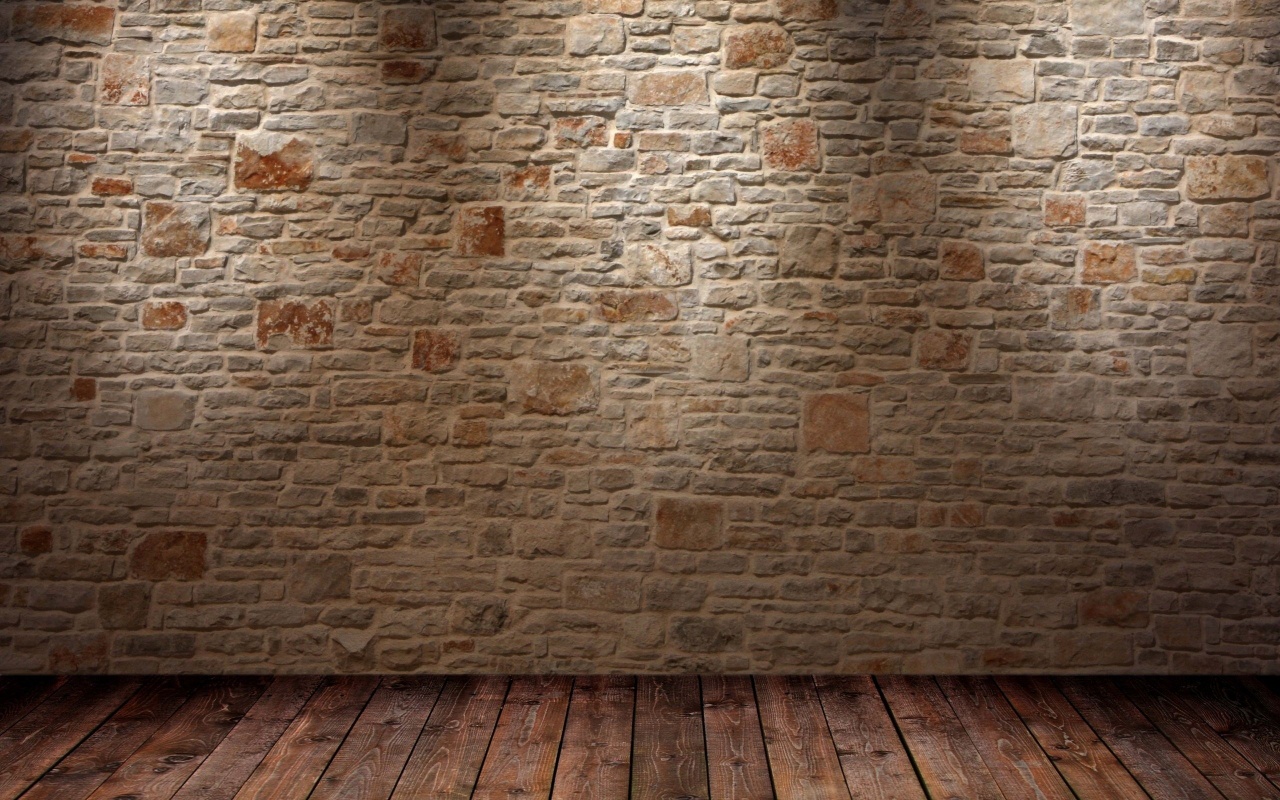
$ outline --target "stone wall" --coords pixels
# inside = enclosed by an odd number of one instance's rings
[[[0,668],[10,671],[1178,671],[1274,671],[1280,651],[1280,75],[1278,0],[982,0],[504,0],[415,3],[278,0],[77,0],[0,5],[0,392]]]

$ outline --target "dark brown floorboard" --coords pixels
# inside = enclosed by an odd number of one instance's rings
[[[0,681],[0,800],[419,800],[838,800],[851,797],[890,800],[1030,800],[1115,799],[1280,800],[1280,694],[1274,681],[1256,678],[1117,678],[781,676],[565,677],[425,677],[7,678]]]

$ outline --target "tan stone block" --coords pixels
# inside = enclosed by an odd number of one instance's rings
[[[713,381],[742,382],[748,380],[750,368],[750,358],[748,340],[743,337],[706,335],[694,337],[692,343],[692,354],[691,371],[694,376],[703,380]]]
[[[589,13],[596,13],[619,14],[627,16],[632,16],[642,14],[644,7],[644,0],[584,0],[584,10]]]
[[[148,59],[140,55],[110,53],[104,56],[102,61],[99,97],[102,103],[109,105],[142,106],[148,105],[150,101],[151,68]]]
[[[551,166],[528,166],[510,170],[504,174],[504,192],[507,199],[513,201],[535,201],[546,200],[550,198],[553,180]]]
[[[240,12],[211,13],[206,16],[206,26],[208,42],[208,49],[212,52],[251,53],[256,49],[257,39],[257,13],[252,11],[238,11]]]
[[[822,450],[831,453],[864,453],[870,451],[870,413],[868,396],[864,394],[834,393],[808,395],[804,401],[803,417],[801,426],[804,450],[810,452]]]
[[[1252,200],[1267,197],[1271,192],[1268,164],[1265,157],[1251,155],[1231,155],[1227,156],[1194,156],[1186,158],[1186,191],[1189,198],[1195,200]]]
[[[193,203],[176,203],[153,201],[144,206],[142,238],[142,249],[146,255],[154,257],[188,257],[202,255],[207,249],[210,239],[210,215],[207,206]]]
[[[621,53],[625,48],[626,39],[621,18],[609,15],[574,16],[567,24],[566,37],[568,53],[573,56],[608,55]]]
[[[885,174],[880,177],[877,189],[877,199],[881,221],[895,223],[920,223],[933,221],[936,215],[937,195],[936,182],[932,176],[923,172],[897,172]]]
[[[608,120],[597,116],[587,116],[585,117],[566,117],[553,119],[553,140],[557,149],[582,149],[590,147],[605,147],[608,143]]]
[[[692,261],[688,246],[642,243],[632,248],[631,259],[633,273],[637,281],[644,284],[663,287],[672,287],[686,285],[692,281]]]
[[[633,404],[629,411],[627,423],[627,447],[645,450],[666,450],[678,447],[680,434],[680,412],[678,404],[673,401],[666,400],[652,403]]]
[[[648,321],[665,321],[674,320],[679,312],[673,297],[666,293],[650,291],[625,291],[609,290],[599,293],[599,310],[602,318],[607,322],[620,323]]]
[[[512,365],[510,398],[526,413],[549,415],[568,415],[593,410],[598,406],[600,397],[599,376],[594,368],[583,364],[538,362]]]
[[[614,612],[633,612],[640,610],[641,592],[641,575],[625,575],[582,574],[567,576],[565,580],[565,604],[567,608]]]
[[[113,178],[99,177],[94,179],[91,188],[93,194],[100,197],[129,195],[133,192],[134,186],[132,180],[125,178]]]
[[[1044,209],[1043,213],[1045,225],[1051,227],[1076,227],[1083,226],[1086,221],[1086,197],[1081,194],[1045,194],[1044,199]]]
[[[1014,60],[983,60],[971,62],[969,83],[971,92],[971,99],[975,102],[1004,102],[1025,103],[1033,100],[1035,90],[1034,63],[1030,61]]]
[[[159,390],[144,390],[135,397],[134,418],[135,425],[142,430],[157,431],[167,431],[182,430],[190,428],[194,419],[196,396],[181,391]]]
[[[653,72],[632,76],[629,80],[629,98],[632,103],[643,106],[667,106],[700,105],[706,104],[709,99],[706,75],[699,71],[686,70]]]
[[[1029,158],[1062,158],[1074,155],[1077,150],[1078,113],[1076,105],[1068,103],[1037,103],[1028,106],[1015,108],[1012,117],[1012,129],[1014,149],[1017,155]]]
[[[720,501],[674,497],[663,497],[658,499],[655,514],[655,542],[660,548],[691,550],[711,550],[722,546],[725,513],[723,505]]]
[[[789,228],[781,248],[781,258],[780,262],[782,275],[789,277],[833,277],[839,262],[841,237],[838,231],[827,227],[795,225]]]

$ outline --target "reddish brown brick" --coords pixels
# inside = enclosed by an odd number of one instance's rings
[[[334,328],[333,310],[329,301],[320,300],[309,303],[303,301],[271,300],[259,303],[257,329],[257,343],[260,348],[266,349],[276,337],[285,335],[294,346],[306,348],[322,347],[332,345]]]
[[[528,166],[514,169],[504,175],[505,190],[507,199],[515,201],[532,201],[549,199],[552,182],[552,172],[550,166]]]
[[[207,545],[206,534],[197,532],[159,532],[147,534],[134,548],[130,557],[130,575],[135,578],[154,581],[173,580],[199,580],[204,576]]]
[[[761,145],[764,162],[771,169],[791,171],[814,171],[820,168],[821,158],[818,129],[813,120],[801,118],[797,119],[786,119],[764,125],[761,129]]]
[[[1012,144],[1009,130],[986,130],[966,131],[961,134],[959,144],[961,151],[968,154],[987,155],[1004,155],[1012,152]]]
[[[435,48],[437,39],[435,15],[431,8],[426,6],[403,6],[384,10],[381,19],[379,38],[384,49],[391,51],[428,51]]]
[[[111,43],[114,30],[115,10],[106,4],[96,5],[69,3],[44,3],[33,5],[18,5],[13,9],[12,28],[14,39],[39,42],[54,40],[75,44],[91,44],[106,45]]]
[[[754,68],[761,69],[772,69],[786,64],[794,51],[794,44],[789,34],[781,27],[775,24],[755,24],[732,27],[725,33],[725,68],[730,69]]]
[[[312,182],[314,170],[314,153],[311,145],[297,138],[271,135],[242,138],[237,144],[235,170],[235,180],[237,188],[263,192],[282,191],[302,191],[308,188]]]
[[[697,206],[668,206],[667,211],[668,224],[674,226],[699,227],[708,227],[712,225],[712,216],[709,206],[695,205]]]
[[[174,203],[154,201],[146,204],[144,208],[142,240],[142,247],[145,254],[154,257],[186,257],[202,255],[207,249],[210,239],[210,218],[208,208],[202,205],[187,203]]]
[[[133,183],[130,179],[120,178],[108,178],[100,177],[94,179],[91,188],[92,193],[98,196],[119,196],[131,194],[133,190]]]
[[[150,303],[144,306],[141,315],[143,328],[149,330],[177,330],[183,328],[187,321],[187,308],[182,302],[164,302]]]
[[[97,383],[95,379],[91,378],[75,378],[72,383],[70,391],[70,395],[71,399],[79,402],[88,402],[96,399],[97,393]]]
[[[1046,194],[1044,200],[1044,223],[1050,227],[1075,227],[1084,226],[1086,219],[1086,198],[1082,195],[1060,195]]]
[[[968,367],[973,338],[971,334],[957,331],[946,331],[930,330],[919,334],[917,346],[917,365],[924,369],[932,369],[954,371],[964,370]]]
[[[461,346],[458,334],[452,331],[433,329],[415,332],[412,353],[412,364],[414,369],[430,372],[443,372],[452,369],[459,362]]]
[[[1110,244],[1098,242],[1090,242],[1085,245],[1083,252],[1083,274],[1082,278],[1085,283],[1112,283],[1129,281],[1136,277],[1136,252],[1133,245],[1125,244]]]
[[[456,237],[455,253],[463,257],[499,257],[505,255],[505,210],[501,207],[474,207],[461,210],[455,223]]]
[[[53,541],[53,532],[50,527],[43,525],[36,525],[23,528],[19,535],[19,548],[24,555],[31,556],[41,555],[52,551]]]
[[[668,497],[658,499],[655,515],[655,543],[661,548],[691,550],[709,550],[717,548],[723,544],[724,512],[723,504],[717,501]]]
[[[831,453],[864,453],[870,451],[870,413],[868,396],[864,394],[829,393],[811,395],[805,398],[802,423],[802,434],[805,451],[822,450]]]
[[[981,249],[969,243],[948,240],[941,243],[939,250],[939,277],[944,280],[969,281],[977,281],[985,278],[984,256]]]
[[[432,73],[426,63],[418,61],[402,60],[396,61],[385,61],[380,64],[380,76],[383,83],[390,85],[408,85],[421,83]]]
[[[425,259],[421,252],[384,251],[378,255],[376,273],[377,278],[388,285],[403,286],[415,286],[419,284]]]

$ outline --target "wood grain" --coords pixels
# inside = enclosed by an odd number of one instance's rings
[[[876,679],[923,781],[933,800],[1003,800],[1003,795],[971,740],[932,678],[915,676],[890,676]]]
[[[832,800],[849,797],[838,755],[831,739],[813,681],[809,677],[760,676],[755,679],[756,696],[758,701],[764,740],[775,787],[779,796],[799,800]]]
[[[378,684],[378,678],[362,676],[334,679],[316,692],[235,796],[240,800],[304,800],[309,795],[356,719],[363,710]]]
[[[1105,798],[1117,800],[1147,800],[1147,795],[1062,694],[1048,680],[1016,677],[1000,677],[995,681],[1073,791],[1081,798]]]
[[[939,677],[938,682],[951,707],[1006,797],[1040,800],[1074,800],[1074,796],[1036,740],[995,683],[989,678],[967,677]]]
[[[857,798],[872,800],[925,800],[925,792],[874,681],[868,677],[844,677],[820,676],[814,679],[850,794]]]
[[[1126,678],[1115,681],[1117,690],[1132,701],[1147,718],[1227,797],[1242,800],[1280,800],[1280,790],[1259,772],[1224,739],[1216,732],[1177,694],[1164,695],[1154,690],[1150,680]]]
[[[701,680],[710,795],[713,800],[774,800],[775,795],[772,784],[752,679],[747,676],[704,676]]]
[[[1166,800],[1224,800],[1223,796],[1133,704],[1108,681],[1084,681],[1069,677],[1058,681],[1059,688],[1086,721],[1148,793]]]
[[[443,685],[444,678],[397,677],[384,679],[345,739],[308,800],[386,800],[390,797]]]
[[[557,756],[563,733],[573,680],[562,676],[522,676],[513,680],[472,796],[473,800],[504,800],[509,797],[548,798],[551,792]]]
[[[169,800],[245,714],[266,688],[268,680],[264,678],[218,678],[199,686],[142,747],[131,756],[90,796],[90,800],[117,800],[122,797],[136,797],[151,800]]]
[[[704,737],[699,680],[693,676],[663,676],[638,678],[634,737],[631,800],[706,800],[709,796],[706,749]]]
[[[466,800],[470,798],[495,729],[509,685],[507,677],[448,678],[416,745],[393,794],[393,800],[417,800],[422,797],[437,800]]]
[[[147,682],[123,705],[74,750],[59,762],[22,796],[23,800],[79,800],[89,796],[104,782],[158,730],[188,698],[201,679],[171,677]]]
[[[552,793],[553,800],[594,800],[598,798],[625,797],[629,786],[631,766],[631,739],[635,699],[635,678],[620,676],[578,677],[574,682]]]
[[[11,800],[24,792],[69,752],[73,750],[101,724],[119,709],[140,687],[140,681],[133,679],[103,678],[74,678],[67,681],[66,685],[32,709],[0,736],[0,800]]]
[[[230,800],[262,761],[325,679],[317,677],[280,677],[275,679],[240,722],[202,763],[177,793],[172,800]]]
[[[1255,767],[1274,783],[1280,781],[1280,719],[1269,715],[1256,696],[1241,681],[1221,678],[1164,678],[1153,680],[1153,684],[1162,695],[1178,698]]]

